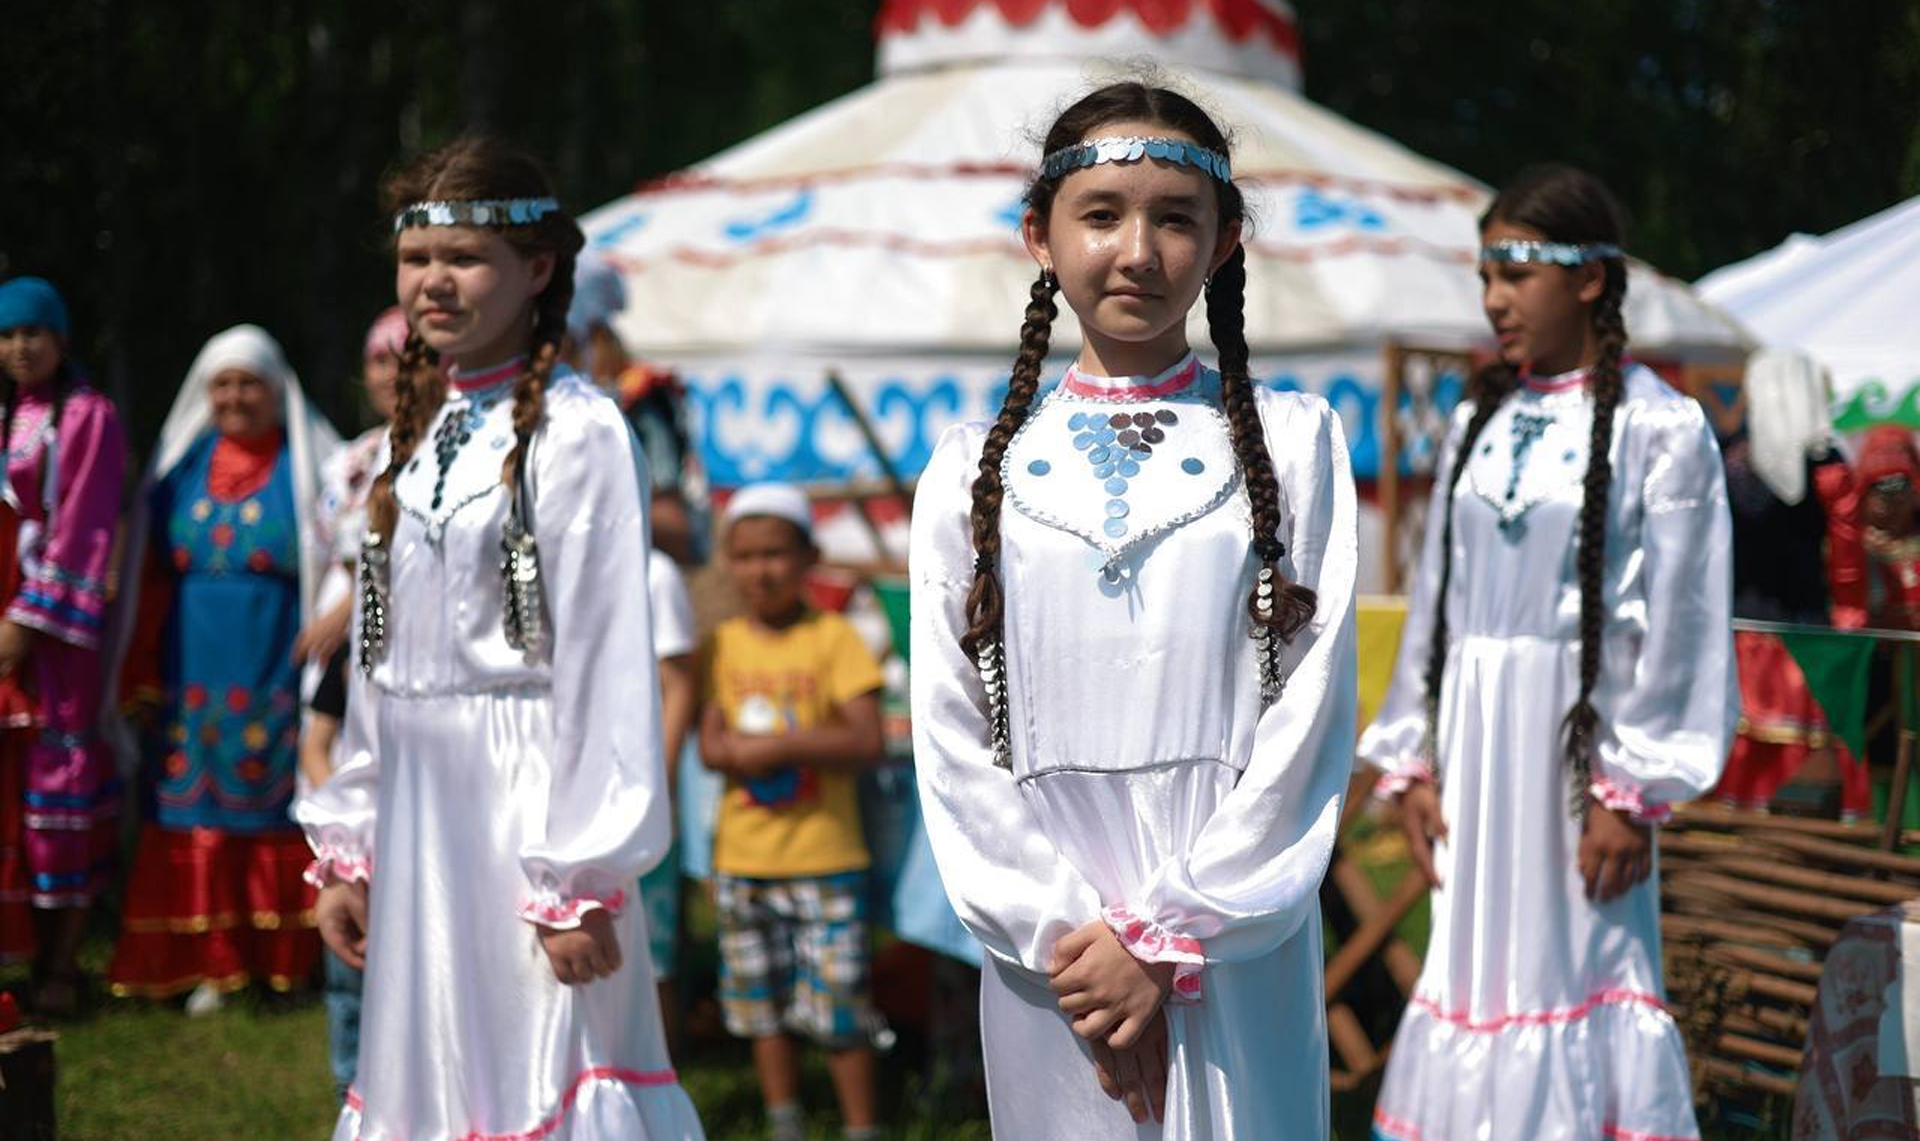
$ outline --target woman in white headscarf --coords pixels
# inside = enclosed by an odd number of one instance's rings
[[[320,948],[312,928],[312,891],[300,880],[309,852],[288,811],[294,791],[300,706],[293,640],[310,617],[324,558],[310,526],[320,467],[339,437],[308,404],[277,342],[258,327],[242,324],[212,338],[197,356],[163,428],[144,496],[145,511],[133,528],[140,596],[126,649],[122,683],[134,700],[149,818],[142,831],[110,978],[114,994],[161,997],[193,990],[189,1012],[212,1009],[224,993],[257,981],[284,992],[310,976]]]

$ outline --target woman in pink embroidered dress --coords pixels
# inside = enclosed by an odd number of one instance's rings
[[[34,1005],[49,1015],[72,1014],[77,1001],[75,955],[89,905],[102,889],[113,861],[120,788],[113,756],[97,732],[104,688],[101,648],[107,605],[107,578],[124,474],[125,446],[115,407],[76,375],[67,350],[70,331],[66,306],[50,284],[25,276],[0,284],[0,438],[6,446],[5,480],[0,482],[0,582],[7,600],[0,624],[0,961],[34,954]]]
[[[1704,794],[1720,775],[1738,706],[1731,637],[1731,524],[1718,448],[1702,408],[1624,357],[1626,270],[1617,205],[1596,178],[1566,167],[1525,172],[1483,216],[1480,265],[1486,313],[1500,344],[1500,365],[1479,375],[1451,422],[1392,686],[1358,752],[1388,773],[1381,790],[1398,798],[1415,858],[1434,884],[1433,928],[1423,972],[1397,1034],[1375,1114],[1375,1137],[1396,1141],[1547,1138],[1665,1141],[1698,1136],[1681,1034],[1664,1006],[1653,826],[1673,802]]]

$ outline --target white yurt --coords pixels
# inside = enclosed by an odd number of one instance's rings
[[[1324,394],[1345,417],[1357,478],[1370,481],[1379,466],[1383,347],[1392,341],[1461,348],[1485,337],[1475,272],[1476,218],[1490,197],[1485,186],[1302,98],[1298,24],[1282,0],[885,0],[878,19],[878,80],[585,216],[588,237],[622,271],[630,301],[617,329],[636,352],[679,369],[692,391],[691,421],[710,479],[721,487],[764,478],[829,483],[877,475],[864,439],[824,378],[835,371],[868,415],[894,466],[911,479],[948,423],[991,415],[999,400],[1035,269],[1018,236],[1022,192],[1051,118],[1093,84],[1142,71],[1192,96],[1234,134],[1236,176],[1245,184],[1256,224],[1249,240],[1247,331],[1257,376]],[[1744,333],[1674,281],[1636,264],[1627,316],[1642,358],[1742,357]],[[1063,359],[1075,350],[1078,333],[1064,312],[1053,342]],[[1196,311],[1192,340],[1207,355],[1204,316]]]

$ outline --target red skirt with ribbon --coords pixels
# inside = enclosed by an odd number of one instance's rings
[[[314,889],[301,878],[313,854],[299,831],[249,835],[204,828],[172,830],[149,825],[143,829],[124,906],[120,936],[109,971],[109,982],[114,995],[165,998],[207,983],[227,992],[257,981],[282,992],[306,986],[317,964],[321,948],[314,922]]]

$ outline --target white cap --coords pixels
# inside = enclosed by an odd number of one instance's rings
[[[574,293],[567,318],[568,331],[576,345],[584,345],[596,325],[610,325],[614,317],[626,308],[627,296],[619,271],[596,249],[587,246],[577,257],[574,275]]]
[[[729,499],[722,517],[723,532],[740,519],[751,517],[772,517],[786,520],[797,526],[810,543],[812,539],[813,521],[810,503],[804,491],[790,483],[764,482],[743,486]]]

